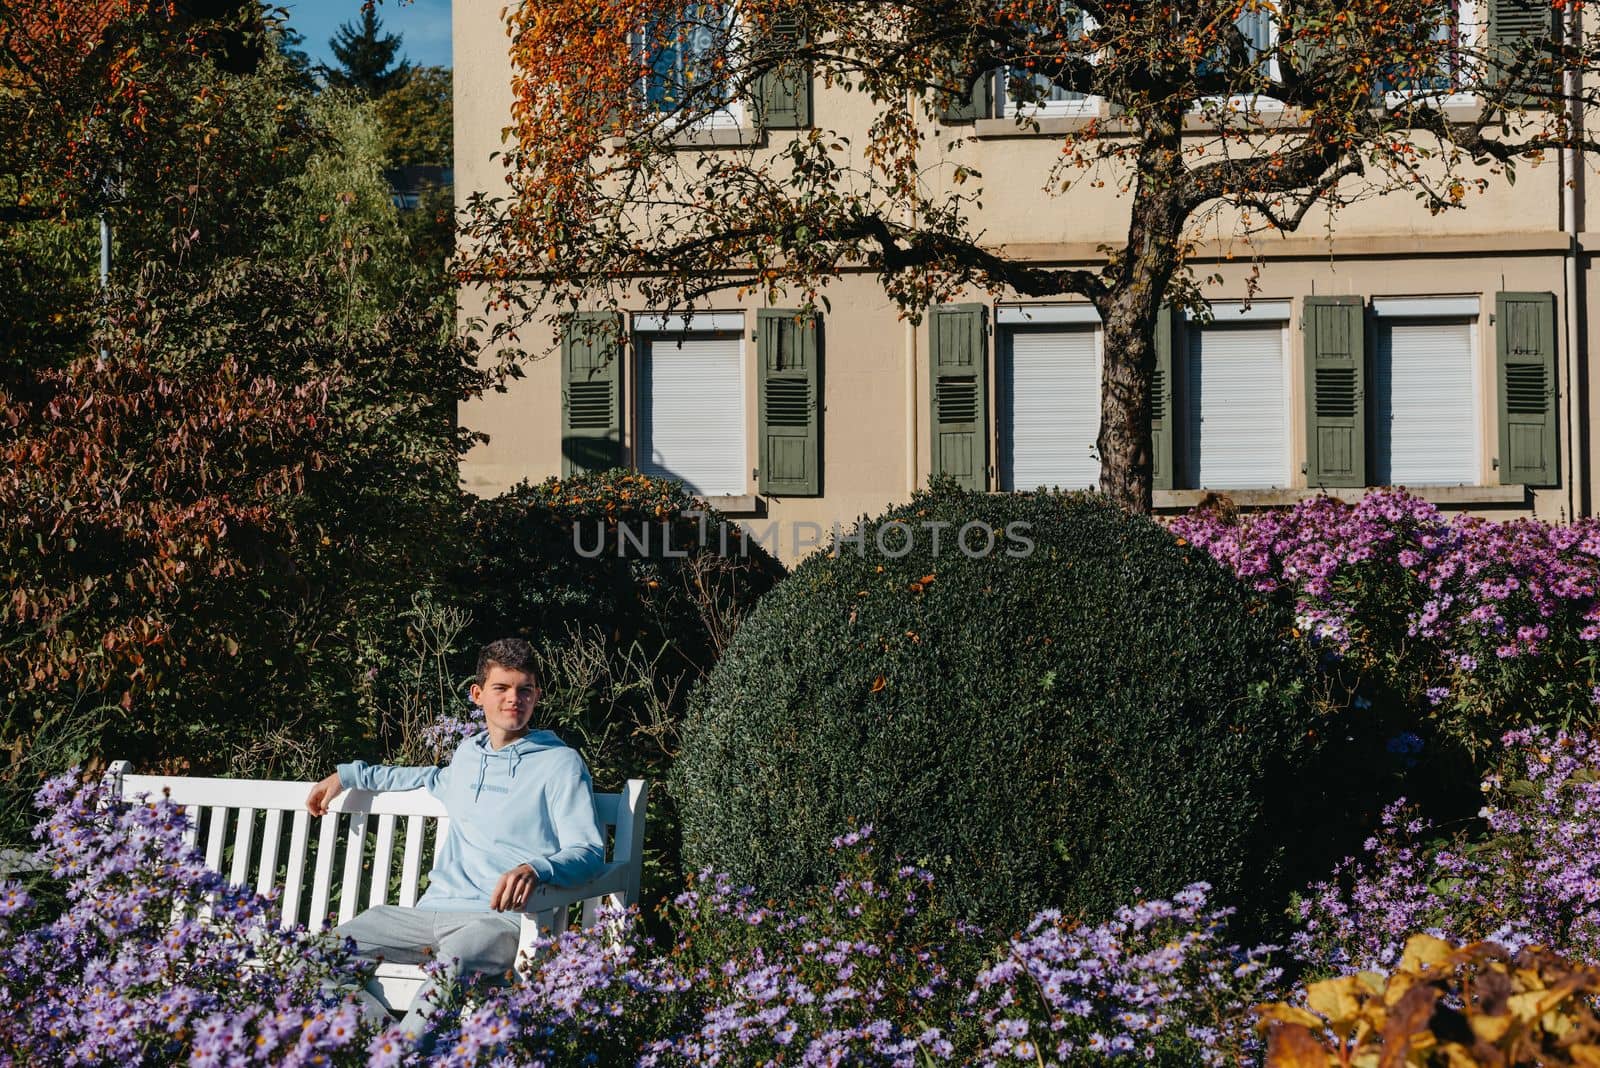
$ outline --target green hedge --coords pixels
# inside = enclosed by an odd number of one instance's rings
[[[854,819],[874,823],[880,846],[933,869],[956,912],[987,922],[1016,923],[1041,906],[1099,915],[1139,895],[1166,895],[1199,878],[1211,881],[1223,898],[1249,907],[1278,899],[1292,877],[1288,846],[1302,839],[1311,799],[1303,780],[1317,749],[1314,667],[1288,634],[1292,620],[1156,524],[1089,497],[976,495],[943,484],[857,529],[865,546],[845,542],[812,556],[758,605],[693,701],[673,782],[683,817],[686,863],[725,870],[777,896],[831,877],[828,843]],[[999,534],[992,553],[968,557],[954,542],[960,527],[976,520]],[[986,540],[975,526],[965,542],[975,552]],[[943,522],[937,554],[929,525]]]
[[[476,500],[470,509],[468,539],[473,551],[458,581],[474,615],[474,638],[486,641],[509,635],[561,641],[572,631],[598,629],[619,647],[639,645],[653,653],[670,644],[675,665],[708,669],[737,622],[786,572],[760,545],[730,536],[724,553],[720,531],[739,529],[714,510],[701,505],[678,483],[618,469],[534,484],[524,482],[496,498]],[[704,519],[684,513],[696,509],[706,512]]]

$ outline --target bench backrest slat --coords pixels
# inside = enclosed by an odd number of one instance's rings
[[[290,928],[297,924],[304,880],[309,833],[309,813],[303,808],[293,812],[290,847],[288,854],[281,923],[284,928]]]
[[[398,904],[404,907],[413,907],[418,897],[423,846],[424,819],[419,816],[409,816],[407,820],[403,854],[402,877]]]
[[[374,869],[368,904],[373,907],[387,904],[388,885],[390,874],[394,840],[394,827],[396,818],[392,813],[378,816],[376,841],[373,856]]]
[[[358,896],[368,822],[369,817],[363,813],[350,816],[346,835],[345,860],[339,901],[338,922],[343,924],[354,918],[359,906]]]
[[[331,804],[329,814],[318,819],[314,842],[305,800],[313,784],[289,781],[135,775],[124,762],[115,762],[112,774],[124,798],[169,796],[188,811],[192,819],[186,837],[191,847],[204,838],[204,862],[214,871],[228,870],[231,883],[253,886],[261,894],[281,886],[281,924],[287,928],[303,922],[312,929],[320,927],[335,906],[339,923],[351,919],[364,904],[387,904],[399,849],[398,905],[412,907],[417,902],[428,847],[436,853],[448,832],[450,822],[440,801],[424,791],[384,792],[346,791]],[[595,794],[596,817],[609,843],[610,862],[632,862],[632,882],[625,899],[637,900],[637,874],[644,822],[634,816],[643,811],[647,784],[634,781],[619,794]],[[341,877],[336,891],[333,882],[336,864]],[[404,834],[397,833],[399,817],[404,817]],[[285,812],[290,816],[285,837]]]
[[[228,809],[222,806],[212,806],[210,810],[210,825],[205,853],[205,866],[214,871],[220,871],[221,862],[226,832]]]
[[[282,830],[283,810],[271,809],[266,813],[264,826],[261,855],[255,885],[256,893],[265,894],[276,885],[277,858]]]
[[[238,812],[233,848],[234,851],[230,875],[230,884],[239,885],[247,882],[249,865],[252,858],[252,847],[255,818],[255,810],[251,808],[241,808]]]
[[[331,814],[319,818],[319,832],[312,888],[311,910],[306,924],[312,929],[320,928],[327,916],[331,889],[332,867],[336,843],[338,816]]]

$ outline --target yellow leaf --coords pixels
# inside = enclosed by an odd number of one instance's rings
[[[1455,949],[1450,943],[1426,934],[1415,934],[1408,940],[1401,960],[1401,970],[1415,972],[1426,968],[1439,969],[1453,956]]]
[[[1355,976],[1370,994],[1379,995],[1385,993],[1386,983],[1386,978],[1383,973],[1375,971],[1362,971]]]
[[[1580,1068],[1600,1068],[1600,1046],[1581,1043],[1569,1046],[1568,1051],[1574,1064]]]
[[[1307,988],[1307,1003],[1310,1009],[1326,1018],[1338,1033],[1347,1034],[1361,1010],[1360,983],[1354,975],[1312,983]]]
[[[1513,1017],[1505,1013],[1505,1015],[1473,1015],[1468,1018],[1473,1034],[1482,1041],[1492,1043],[1499,1042],[1511,1028]]]
[[[1449,1043],[1439,1047],[1437,1053],[1443,1057],[1447,1068],[1481,1068],[1480,1063],[1472,1054],[1470,1050],[1458,1043]]]
[[[1323,1026],[1323,1020],[1312,1013],[1298,1007],[1285,1003],[1279,1002],[1256,1006],[1253,1011],[1260,1017],[1261,1026],[1272,1021],[1312,1028],[1319,1028]]]
[[[1541,1006],[1541,1000],[1545,993],[1544,991],[1534,991],[1512,995],[1508,1000],[1509,1014],[1519,1022],[1526,1024],[1532,1022],[1542,1015],[1544,1010]]]
[[[1310,1027],[1289,1023],[1273,1029],[1268,1038],[1267,1068],[1327,1068],[1333,1062],[1326,1049],[1318,1042]],[[1263,1006],[1257,1008],[1258,1013],[1264,1008],[1274,1008],[1279,1006]]]
[[[1416,977],[1411,973],[1402,971],[1397,973],[1388,979],[1383,999],[1386,1006],[1393,1006],[1406,994],[1417,981]]]

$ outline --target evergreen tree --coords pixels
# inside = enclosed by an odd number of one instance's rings
[[[292,28],[287,22],[274,22],[270,27],[271,38],[280,54],[293,72],[300,88],[310,91],[316,88],[316,67],[303,47],[306,42],[305,36]]]
[[[401,35],[382,33],[381,20],[369,6],[358,21],[343,24],[329,42],[330,48],[338,62],[338,67],[324,67],[323,72],[331,85],[356,89],[374,97],[382,96],[404,80],[411,67],[409,62],[396,59],[402,44]]]

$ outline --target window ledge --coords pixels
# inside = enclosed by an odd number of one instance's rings
[[[681,130],[673,136],[672,143],[675,148],[745,147],[760,145],[764,140],[764,131],[751,125],[705,125]]]
[[[759,517],[765,515],[765,502],[759,495],[748,494],[744,495],[720,495],[704,496],[699,498],[707,505],[730,517]]]
[[[1191,509],[1210,496],[1225,497],[1239,508],[1287,507],[1323,495],[1354,504],[1372,490],[1390,487],[1330,488],[1216,490],[1194,489],[1154,491],[1153,504],[1156,511],[1181,511]],[[1529,502],[1529,490],[1523,486],[1458,486],[1407,487],[1407,492],[1428,502],[1445,507],[1475,506],[1524,507]]]
[[[1079,133],[1093,124],[1098,124],[1098,132],[1104,136],[1123,136],[1134,132],[1128,123],[1103,107],[1099,115],[1053,116],[1033,119],[1009,117],[977,119],[973,125],[973,137],[980,140],[1010,138],[1053,137]],[[1227,118],[1226,128],[1237,130],[1284,130],[1305,128],[1305,118],[1299,109],[1281,106],[1262,105],[1252,115],[1242,109]],[[1475,122],[1481,114],[1481,104],[1472,97],[1456,96],[1445,101],[1442,108],[1446,121],[1453,123]],[[1190,112],[1184,116],[1183,131],[1191,134],[1215,131],[1221,125],[1212,117]]]
[[[674,149],[697,150],[713,148],[734,148],[759,146],[765,143],[766,135],[764,130],[748,125],[716,125],[687,128],[673,133],[667,143]],[[634,139],[621,135],[615,135],[605,139],[604,146],[611,150],[625,148]]]
[[[1106,122],[1106,112],[1095,115],[1090,114],[1061,116],[985,118],[977,119],[974,124],[974,137],[978,139],[992,139],[1043,136],[1059,136],[1081,132],[1092,124],[1099,123],[1103,129],[1109,129]]]

